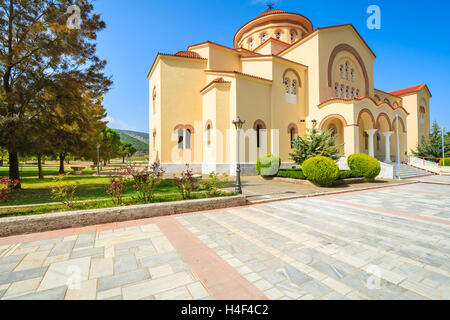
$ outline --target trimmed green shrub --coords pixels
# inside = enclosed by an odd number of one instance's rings
[[[355,172],[351,170],[340,170],[339,174],[339,178],[340,180],[345,179],[355,178],[359,178],[363,177],[362,175],[357,172]]]
[[[255,167],[256,172],[260,175],[264,177],[271,177],[276,176],[278,172],[281,165],[281,160],[279,156],[269,154],[258,158]]]
[[[306,180],[306,178],[302,170],[300,169],[283,169],[278,171],[277,177],[295,179],[302,180]]]
[[[380,174],[381,170],[381,166],[378,160],[366,154],[358,153],[357,154],[353,154],[349,156],[347,161],[350,168],[354,173],[359,175],[369,181],[374,181],[376,177]]]
[[[302,166],[302,170],[307,179],[312,182],[321,186],[331,186],[339,177],[339,167],[333,159],[321,156],[316,156],[305,161]]]

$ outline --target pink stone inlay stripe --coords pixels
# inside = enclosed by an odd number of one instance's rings
[[[450,221],[442,219],[430,217],[422,216],[417,214],[395,211],[387,209],[368,206],[357,204],[352,203],[344,201],[329,198],[325,198],[326,201],[333,202],[347,206],[351,206],[362,209],[372,211],[377,211],[381,213],[384,213],[403,217],[408,218],[441,224],[450,225]]]
[[[211,249],[207,246],[191,232],[173,217],[159,218],[156,223],[158,226],[191,269],[199,278],[213,297],[218,300],[268,300],[267,296],[259,290],[236,270]]]

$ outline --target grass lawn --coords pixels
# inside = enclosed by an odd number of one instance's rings
[[[51,188],[54,184],[53,177],[58,176],[58,169],[44,169],[44,181],[37,178],[38,170],[33,168],[25,168],[21,170],[22,184],[22,190],[13,193],[13,200],[4,203],[0,203],[0,207],[5,206],[52,203],[59,202],[51,197]],[[94,171],[85,170],[82,175],[70,175],[64,179],[73,182],[78,181],[80,184],[76,193],[77,201],[90,200],[109,199],[110,197],[106,192],[106,186],[109,185],[109,177],[97,177],[92,175]],[[160,194],[177,193],[177,189],[173,181],[169,180],[164,180],[155,192]],[[137,191],[133,188],[133,183],[130,182],[124,196],[129,197],[138,195]],[[8,169],[0,169],[0,176],[8,176]]]
[[[80,184],[77,189],[76,196],[76,201],[93,200],[95,201],[80,203],[74,203],[71,209],[62,204],[55,205],[51,204],[59,201],[51,197],[51,187],[55,185],[53,178],[58,176],[58,169],[46,168],[43,170],[45,179],[41,180],[37,178],[38,173],[37,168],[23,168],[21,171],[22,190],[15,191],[13,194],[13,200],[0,204],[0,218],[15,216],[36,215],[54,212],[95,209],[112,207],[116,206],[106,192],[106,188],[109,184],[109,177],[97,177],[92,175],[95,171],[85,170],[82,175],[70,175],[64,179],[73,182],[78,181]],[[164,180],[156,190],[155,197],[155,202],[165,202],[182,200],[177,188],[173,180]],[[134,183],[130,181],[124,194],[123,206],[141,204],[144,203],[138,199],[138,192],[133,188]],[[192,199],[208,198],[207,194],[203,192],[197,192],[192,194]],[[6,208],[6,206],[10,206],[29,205],[30,204],[42,204],[38,206],[19,208]],[[8,176],[8,169],[4,169],[0,168],[0,176]],[[226,193],[221,193],[220,196],[231,196],[235,193],[228,192]]]

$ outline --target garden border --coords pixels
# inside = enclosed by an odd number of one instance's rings
[[[50,231],[69,228],[82,227],[135,220],[186,213],[226,208],[237,207],[246,205],[246,197],[242,195],[236,196],[191,200],[159,203],[121,207],[106,208],[89,210],[75,211],[28,216],[14,217],[4,218],[0,219],[0,237],[4,237]]]

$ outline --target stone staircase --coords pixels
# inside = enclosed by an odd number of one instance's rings
[[[401,179],[406,179],[418,177],[427,176],[432,175],[433,173],[417,168],[404,164],[400,164],[400,175]],[[394,178],[398,178],[398,165],[397,163],[393,163],[394,169]]]

